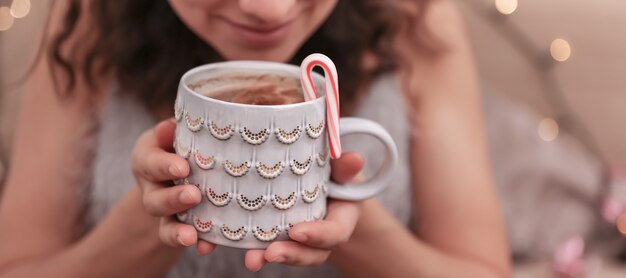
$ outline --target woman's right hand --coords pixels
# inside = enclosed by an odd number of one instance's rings
[[[214,245],[202,240],[198,241],[196,230],[193,226],[181,223],[176,220],[174,215],[197,205],[201,200],[201,192],[196,186],[188,184],[173,186],[168,186],[172,180],[185,179],[189,173],[189,164],[185,159],[173,153],[173,142],[176,124],[169,119],[158,124],[153,128],[143,133],[137,141],[132,151],[131,166],[137,183],[142,190],[143,202],[144,207],[149,214],[161,218],[159,230],[160,239],[167,245],[175,247],[197,245],[197,253],[204,256],[214,250]]]

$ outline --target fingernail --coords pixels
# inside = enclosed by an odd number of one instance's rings
[[[179,196],[179,201],[184,204],[191,204],[193,203],[193,199],[189,191],[187,190],[182,190]]]
[[[271,259],[271,262],[276,263],[282,263],[286,261],[286,258],[283,256],[277,256],[279,257],[275,257],[272,261]]]
[[[175,165],[173,164],[169,166],[168,170],[171,175],[178,177],[180,177],[181,173],[180,169]]]
[[[181,245],[187,247],[190,245],[185,243],[184,243],[181,237],[179,236],[181,235],[177,235],[177,242]]]

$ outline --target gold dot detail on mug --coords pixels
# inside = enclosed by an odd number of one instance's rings
[[[237,166],[232,164],[229,160],[227,160],[223,163],[225,171],[229,174],[234,177],[240,177],[246,175],[251,167],[250,162],[246,161],[243,163]]]
[[[270,134],[270,133],[269,129],[265,128],[255,134],[246,127],[241,127],[240,132],[242,139],[248,143],[253,145],[257,145],[261,144],[267,140]]]
[[[207,186],[206,195],[207,197],[210,202],[214,205],[218,207],[222,207],[228,205],[232,199],[232,195],[234,195],[230,192],[226,192],[222,194],[218,195],[212,188],[208,187]]]
[[[197,216],[194,215],[193,222],[193,224],[197,231],[205,233],[210,231],[213,225],[213,224],[211,220],[203,221]]]
[[[263,207],[266,203],[267,201],[267,197],[263,195],[260,196],[254,199],[251,199],[247,197],[242,194],[238,194],[237,197],[237,201],[240,206],[244,209],[250,211],[254,211],[258,210]]]
[[[274,166],[270,167],[265,164],[261,162],[257,162],[255,166],[256,166],[257,171],[260,176],[266,179],[273,179],[279,176],[283,171],[285,164],[285,163],[281,161],[277,163]]]
[[[309,137],[313,139],[317,139],[323,132],[324,131],[325,121],[323,120],[316,126],[315,127],[310,124],[307,124],[306,127],[306,132]]]
[[[283,128],[279,128],[275,131],[276,135],[278,141],[284,144],[291,144],[297,141],[300,137],[302,133],[302,129],[300,126],[296,126],[296,128],[290,132],[286,132]]]
[[[305,190],[307,189],[302,190],[302,198],[304,202],[308,203],[312,203],[318,198],[320,189],[320,184],[316,185],[312,191]]]
[[[173,145],[174,149],[178,155],[184,158],[188,158],[190,156],[191,152],[191,147],[189,146],[184,146],[176,141],[175,140]]]
[[[259,240],[265,242],[272,241],[276,239],[279,235],[282,229],[278,226],[273,227],[270,231],[265,231],[259,227],[257,225],[253,230],[253,235]]]
[[[196,163],[201,169],[208,170],[213,168],[215,163],[215,159],[214,156],[210,155],[205,157],[206,156],[202,156],[198,150],[194,150],[194,159]]]
[[[323,152],[325,153],[319,153],[316,157],[316,161],[319,167],[324,167],[326,164],[328,160],[328,152]]]
[[[238,230],[233,230],[226,226],[226,224],[222,224],[221,231],[223,236],[228,239],[233,241],[237,241],[242,240],[245,236],[247,232],[247,229],[243,226],[237,229]]]
[[[296,160],[292,160],[290,163],[290,167],[293,173],[297,175],[303,175],[307,173],[310,168],[312,161],[312,160],[310,155],[304,162],[299,162]]]
[[[235,131],[234,125],[232,124],[227,124],[227,125],[223,127],[219,127],[214,121],[210,121],[210,123],[208,126],[211,135],[217,139],[222,140],[227,140],[232,137]]]
[[[193,132],[197,132],[198,131],[202,128],[204,121],[202,117],[199,117],[195,119],[192,119],[190,115],[187,113],[185,113],[185,119],[188,129]]]
[[[295,192],[291,192],[286,198],[281,197],[277,194],[273,194],[271,198],[272,205],[276,208],[280,210],[286,210],[294,206],[297,200],[298,196]]]

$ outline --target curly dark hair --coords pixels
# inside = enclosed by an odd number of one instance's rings
[[[83,51],[66,53],[62,51],[85,10],[81,8],[81,0],[70,0],[61,32],[54,36],[48,53],[52,66],[58,66],[65,78],[63,86],[59,86],[58,77],[53,75],[58,95],[71,96],[76,83],[77,72],[81,73],[88,85],[93,86],[94,76],[112,72],[124,94],[132,94],[150,108],[173,102],[180,77],[185,71],[200,65],[223,60],[219,53],[185,26],[166,1],[142,0],[123,1],[115,0],[91,0],[88,12],[93,23],[91,35],[96,34],[93,42],[82,44]],[[334,61],[341,79],[341,100],[342,106],[354,99],[357,91],[379,74],[395,70],[402,62],[392,45],[403,23],[416,24],[420,13],[406,12],[407,3],[420,12],[429,0],[340,0],[327,20],[299,50],[289,63],[297,65],[309,54],[315,52],[324,53]],[[363,64],[366,54],[376,61],[372,67]],[[404,26],[413,29],[417,26]]]

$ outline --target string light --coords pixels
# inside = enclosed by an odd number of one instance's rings
[[[502,32],[503,36],[511,42],[523,54],[530,58],[533,65],[539,72],[543,82],[544,92],[549,98],[550,104],[558,113],[561,119],[570,123],[562,127],[564,131],[577,137],[585,148],[597,159],[600,164],[602,175],[608,176],[609,169],[607,160],[600,150],[596,141],[587,128],[580,121],[575,112],[568,104],[564,96],[564,92],[553,74],[545,74],[554,69],[551,63],[546,63],[543,59],[549,59],[545,54],[546,50],[535,45],[529,35],[516,25],[514,21],[508,20],[503,21],[501,17],[495,17],[488,13],[487,18],[491,20],[495,28]],[[555,61],[563,62],[571,58],[571,46],[569,42],[563,39],[554,39],[550,46],[550,55]],[[554,141],[559,136],[559,125],[554,119],[546,118],[539,123],[538,134],[543,141]],[[513,13],[517,7],[517,1],[495,0],[496,9],[501,13],[507,15]],[[626,212],[617,219],[617,229],[626,237]],[[603,193],[610,193],[612,190],[609,183],[609,179],[602,179],[598,184],[603,187]],[[468,4],[476,12],[483,11],[477,5]],[[536,57],[543,57],[541,59],[532,59]],[[472,1],[459,1],[464,3]],[[594,273],[590,271],[586,273]]]
[[[12,26],[14,22],[14,19],[10,12],[10,11],[9,7],[2,6],[1,8],[0,6],[0,31],[4,31],[9,30]]]
[[[495,6],[498,11],[502,14],[507,15],[512,14],[516,10],[518,5],[518,1],[516,0],[495,0]]]
[[[10,29],[13,25],[16,19],[20,19],[25,17],[29,13],[31,8],[31,4],[30,0],[12,0],[10,7],[0,6],[0,31],[6,31]]]
[[[548,142],[555,140],[558,136],[559,132],[559,127],[557,122],[553,119],[549,118],[546,118],[540,121],[538,128],[538,133],[540,138],[545,141]]]
[[[559,38],[554,40],[553,40],[550,47],[550,53],[553,59],[560,62],[563,62],[569,59],[571,55],[571,48],[569,42],[563,39]]]
[[[22,18],[26,16],[29,13],[31,6],[30,0],[13,0],[10,10],[11,15],[15,18]]]

